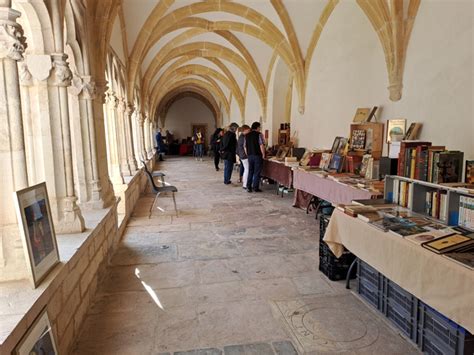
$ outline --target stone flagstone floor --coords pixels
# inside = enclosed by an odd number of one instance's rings
[[[191,158],[170,158],[158,166],[166,175],[166,182],[177,186],[179,191],[176,196],[180,216],[175,215],[171,196],[159,196],[152,210],[154,196],[147,194],[142,196],[130,221],[119,249],[116,253],[86,319],[74,349],[74,354],[192,354],[196,355],[231,354],[295,354],[295,348],[299,353],[318,354],[416,354],[417,350],[360,301],[339,282],[331,282],[318,271],[318,226],[313,216],[291,207],[291,196],[277,197],[274,185],[263,185],[264,192],[249,194],[236,184],[225,186],[222,182],[222,173],[214,170],[210,161],[196,162]]]

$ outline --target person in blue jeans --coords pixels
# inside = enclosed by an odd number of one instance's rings
[[[236,136],[236,132],[239,126],[238,124],[234,122],[229,126],[229,130],[225,133],[222,139],[221,148],[221,155],[224,161],[224,184],[228,185],[231,184],[231,178],[233,167],[236,162],[237,140]]]
[[[257,192],[261,192],[259,187],[260,183],[260,176],[263,165],[263,160],[265,157],[265,141],[263,136],[260,131],[261,130],[261,126],[259,122],[254,122],[251,127],[251,132],[245,136],[245,148],[248,159],[249,173],[247,183],[247,191],[250,193],[254,191]]]

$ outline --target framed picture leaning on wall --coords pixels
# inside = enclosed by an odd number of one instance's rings
[[[30,279],[35,289],[42,280],[46,277],[48,273],[59,261],[59,256],[55,232],[53,224],[48,196],[45,182],[40,184],[26,188],[15,193],[15,200],[17,216],[19,222],[25,256],[30,273]]]
[[[56,355],[57,351],[54,336],[46,309],[42,311],[42,312],[28,330],[15,349],[14,354],[22,355],[39,354]]]

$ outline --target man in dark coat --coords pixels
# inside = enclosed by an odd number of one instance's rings
[[[265,141],[263,136],[260,131],[261,130],[261,126],[259,122],[254,122],[251,127],[252,131],[245,136],[245,148],[247,156],[248,156],[249,172],[247,183],[247,191],[250,192],[254,191],[257,192],[261,192],[259,187],[260,181],[260,176],[263,165],[263,160],[265,157]]]
[[[236,131],[239,126],[237,123],[231,123],[228,131],[224,135],[222,139],[221,148],[221,155],[224,161],[224,184],[228,185],[231,184],[231,178],[233,167],[236,162],[237,140],[236,135]]]

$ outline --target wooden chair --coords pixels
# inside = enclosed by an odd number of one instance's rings
[[[156,201],[156,200],[160,193],[169,192],[171,192],[173,200],[175,212],[176,212],[176,216],[178,216],[178,211],[175,196],[175,192],[178,192],[178,189],[174,186],[171,185],[158,187],[155,183],[154,178],[152,174],[148,169],[144,163],[144,166],[145,172],[149,181],[153,192],[156,196],[151,209],[152,211],[155,205]],[[159,176],[161,175],[156,175]]]

